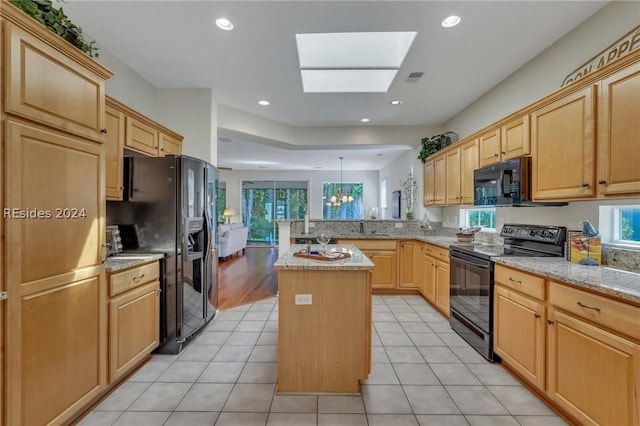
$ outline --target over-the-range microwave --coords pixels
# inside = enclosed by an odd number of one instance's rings
[[[531,197],[531,157],[521,157],[474,170],[474,205],[479,206],[558,206],[568,204],[564,202],[532,202]]]

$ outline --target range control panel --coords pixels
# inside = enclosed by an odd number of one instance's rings
[[[564,242],[566,230],[566,227],[553,226],[531,225],[509,224],[505,224],[502,229],[500,236],[515,240],[521,240],[534,241],[554,244],[558,244]]]

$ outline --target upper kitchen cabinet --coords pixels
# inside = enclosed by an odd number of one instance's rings
[[[83,137],[102,142],[103,138],[105,103],[105,81],[110,75],[105,69],[79,50],[72,52],[69,44],[61,38],[45,42],[39,35],[44,31],[49,31],[44,27],[30,30],[18,21],[6,21],[3,26],[4,47],[3,60],[5,94],[4,99],[4,111],[9,113]]]
[[[461,174],[460,147],[447,151],[446,156],[446,204],[449,205],[460,204],[460,180]]]
[[[426,161],[423,167],[423,205],[426,206],[434,205],[435,201],[435,163],[433,159],[431,159]]]
[[[434,191],[433,204],[438,205],[446,205],[447,175],[447,157],[446,153],[437,155],[433,158],[434,166]]]
[[[125,121],[124,114],[112,106],[108,102],[105,111],[105,120],[107,132],[105,136],[106,180],[106,198],[109,200],[123,200],[123,154],[125,131]]]
[[[126,126],[125,137],[125,147],[130,149],[153,157],[158,156],[158,147],[159,132],[154,127],[139,120],[133,117],[127,116],[125,119]]]
[[[499,162],[530,154],[529,125],[529,115],[523,115],[509,121],[505,124],[481,135],[479,144],[480,160],[479,166],[482,167]]]
[[[536,110],[531,114],[532,182],[532,195],[534,200],[562,200],[594,197],[596,189],[594,184],[595,166],[595,117],[594,86],[590,85],[582,89],[561,98]]]
[[[638,138],[640,134],[640,64],[636,63],[602,80],[600,86],[598,127],[599,131],[598,138],[598,195],[604,197],[615,195],[640,194],[640,169],[638,161],[640,157],[640,144]]]
[[[468,205],[473,205],[474,201],[474,170],[479,168],[479,139],[474,139],[464,143],[460,148],[460,190],[461,204]]]
[[[179,139],[163,133],[160,133],[159,140],[160,140],[158,156],[163,157],[167,155],[181,155],[181,141]]]

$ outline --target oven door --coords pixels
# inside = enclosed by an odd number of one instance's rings
[[[493,321],[492,314],[493,269],[493,262],[453,250],[450,251],[450,308],[487,334],[491,334]]]

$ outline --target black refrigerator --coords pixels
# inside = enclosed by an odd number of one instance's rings
[[[217,169],[207,162],[186,156],[153,157],[125,157],[124,178],[125,183],[124,202],[109,202],[107,206],[107,224],[119,226],[125,251],[132,251],[165,254],[161,264],[160,323],[160,345],[157,351],[161,353],[179,353],[184,345],[215,315],[218,295],[217,281],[218,259],[216,251],[217,232],[216,221],[216,203]]]

